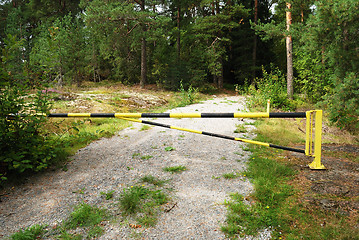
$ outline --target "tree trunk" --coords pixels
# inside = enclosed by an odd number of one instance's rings
[[[180,58],[180,54],[181,46],[180,42],[181,38],[180,39],[181,34],[180,27],[180,20],[181,12],[180,1],[178,2],[177,19],[177,32],[178,30],[177,37],[177,60],[179,64]]]
[[[146,41],[145,37],[142,38],[141,51],[141,73],[140,88],[144,88],[147,80],[147,60]]]
[[[145,35],[146,30],[147,30],[145,25],[143,25],[142,28],[144,36],[142,37],[141,48],[141,73],[140,88],[144,88],[147,80],[147,55],[146,44],[147,46]],[[146,10],[145,9],[145,0],[142,0],[140,6],[142,11]]]
[[[252,57],[253,65],[252,76],[254,81],[255,78],[256,76],[256,61],[257,43],[257,37],[255,33],[254,35],[253,53]],[[254,5],[254,21],[255,25],[257,24],[258,20],[258,0],[255,0]]]
[[[219,60],[220,62],[220,75],[218,77],[218,88],[221,89],[223,88],[224,77],[223,76],[223,60],[221,56]]]
[[[286,38],[286,42],[287,62],[287,95],[289,99],[293,99],[293,63],[292,44],[292,38],[290,34],[289,35],[290,26],[292,23],[291,9],[291,5],[290,3],[286,3],[287,8],[286,15],[287,34]]]

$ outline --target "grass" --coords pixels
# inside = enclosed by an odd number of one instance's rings
[[[236,126],[236,130],[235,128],[234,133],[246,133],[247,131],[246,127],[242,124],[237,124]]]
[[[71,155],[75,153],[79,149],[87,145],[91,142],[100,138],[105,137],[111,137],[117,132],[131,125],[129,122],[119,119],[67,119],[63,120],[55,119],[49,119],[49,120],[44,130],[46,134],[48,134],[51,139],[60,146],[62,146],[63,150],[67,155]]]
[[[141,131],[145,131],[151,129],[152,127],[148,125],[142,125],[141,129],[139,130]]]
[[[115,191],[113,190],[111,190],[107,192],[100,192],[101,195],[105,196],[105,199],[108,200],[112,199],[113,197],[113,195]]]
[[[66,220],[60,225],[56,228],[48,230],[45,229],[45,226],[41,225],[35,225],[28,228],[24,230],[20,230],[9,237],[13,240],[32,240],[48,238],[50,236],[55,239],[93,239],[97,238],[103,234],[104,230],[100,225],[101,222],[110,218],[106,210],[90,205],[86,203],[81,203],[74,208],[74,210]],[[78,228],[84,229],[85,235],[72,234],[67,231],[76,229]]]
[[[20,230],[12,235],[11,236],[10,238],[13,240],[35,240],[41,238],[42,238],[42,236],[45,232],[44,227],[45,229],[45,226],[37,224],[23,230]]]
[[[140,180],[140,182],[145,183],[154,184],[152,185],[160,187],[162,186],[167,182],[169,181],[165,180],[162,180],[158,178],[151,175],[147,175],[143,177]]]
[[[236,173],[232,172],[230,173],[226,173],[222,174],[222,177],[226,179],[232,179],[240,177],[240,175]]]
[[[164,171],[172,173],[177,173],[182,172],[187,170],[188,169],[184,166],[182,165],[177,166],[167,167],[163,168],[163,172]]]
[[[154,190],[143,185],[141,186],[132,186],[123,190],[123,192],[120,197],[119,202],[120,209],[122,210],[124,216],[134,216],[138,224],[146,226],[153,226],[156,224],[157,220],[160,210],[160,206],[168,202],[169,198],[168,195],[161,190]]]
[[[153,156],[149,155],[143,155],[145,156],[141,156],[142,161],[143,160],[147,160],[153,158]]]
[[[165,146],[165,151],[172,151],[176,149],[170,146],[166,147]]]
[[[259,231],[265,228],[270,228],[272,232],[272,239],[312,239],[316,240],[327,239],[359,239],[359,230],[355,226],[359,221],[358,216],[354,214],[352,217],[322,209],[307,202],[303,197],[307,189],[300,184],[294,184],[299,172],[293,168],[289,163],[284,161],[280,151],[274,149],[249,145],[248,149],[252,152],[245,175],[249,177],[254,185],[255,192],[249,196],[245,197],[237,193],[231,194],[231,200],[224,202],[228,209],[226,223],[221,226],[222,231],[229,237],[234,238],[249,235],[257,235]],[[289,121],[268,119],[264,120],[256,121],[257,131],[256,141],[273,143],[288,146],[304,144],[299,130],[295,121]]]
[[[64,222],[64,228],[67,229],[74,229],[78,227],[93,227],[99,224],[103,221],[107,219],[107,215],[106,210],[92,206],[86,203],[82,203],[75,207],[75,210],[71,213],[69,218]]]

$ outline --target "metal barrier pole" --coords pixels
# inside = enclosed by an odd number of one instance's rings
[[[312,169],[316,169],[318,170],[325,169],[324,165],[321,162],[321,148],[322,128],[322,110],[315,110],[315,133],[314,152],[314,158],[313,162],[308,166]]]

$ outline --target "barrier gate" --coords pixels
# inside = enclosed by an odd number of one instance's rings
[[[183,131],[206,135],[214,137],[254,144],[274,148],[301,153],[314,158],[313,162],[308,166],[312,169],[325,169],[324,165],[321,162],[321,148],[322,126],[322,110],[313,110],[305,112],[280,113],[274,112],[269,112],[269,101],[267,107],[267,112],[249,113],[242,113],[238,112],[232,113],[53,113],[48,115],[49,118],[117,118],[125,120],[156,126]],[[142,120],[138,118],[306,118],[306,139],[305,150],[277,145],[251,140],[214,133],[178,127],[151,121]],[[314,127],[314,133],[313,130],[313,125]]]

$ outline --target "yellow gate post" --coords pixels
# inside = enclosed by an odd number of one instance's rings
[[[313,162],[308,166],[312,169],[320,170],[325,169],[325,167],[321,162],[321,152],[322,130],[322,117],[323,113],[322,110],[313,110],[315,111],[310,111],[306,112],[307,120],[306,126],[307,130],[306,137],[306,147],[305,154],[314,157],[314,158]],[[312,149],[313,123],[314,117],[312,117],[313,113],[315,113],[315,128],[314,149],[314,153],[313,155]]]

